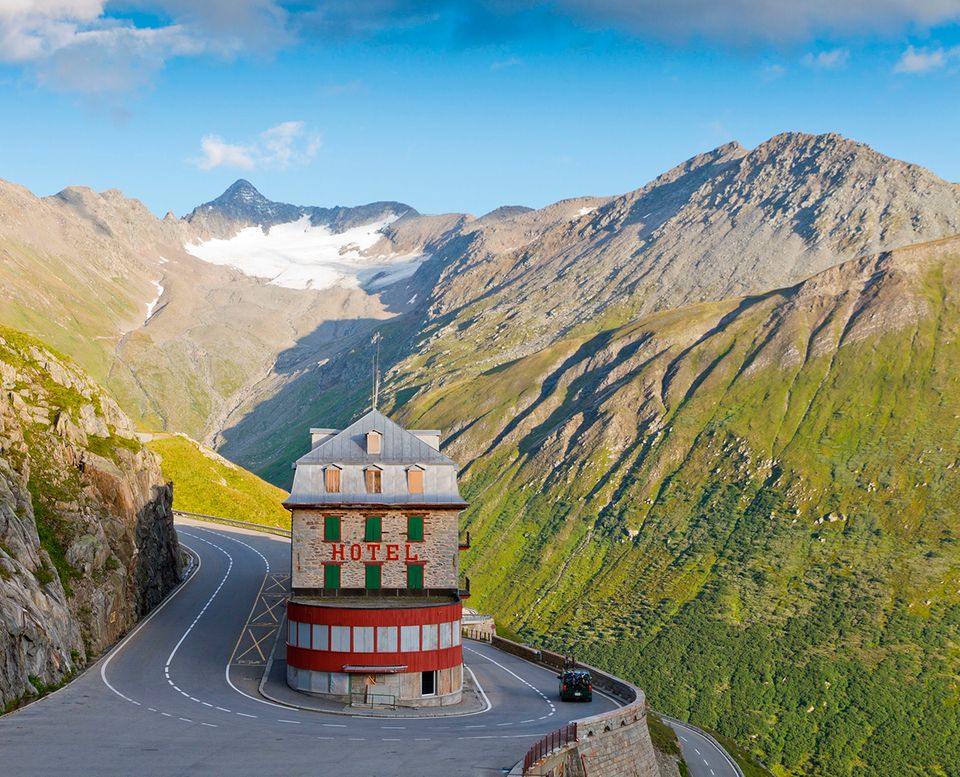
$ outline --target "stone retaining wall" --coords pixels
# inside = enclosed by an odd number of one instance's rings
[[[624,707],[577,721],[577,741],[541,759],[528,774],[541,775],[548,777],[660,777],[655,751],[647,728],[645,695],[642,690],[619,678],[589,665],[574,662],[575,668],[587,670],[592,674],[594,688],[616,698],[625,703]],[[539,649],[494,636],[491,643],[499,649],[557,671],[563,670],[568,663],[562,654]]]

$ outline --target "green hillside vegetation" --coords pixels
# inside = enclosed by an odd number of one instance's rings
[[[280,505],[288,494],[182,435],[172,435],[155,439],[147,443],[147,447],[159,455],[164,476],[174,482],[174,509],[285,528],[290,528],[290,513]]]
[[[948,240],[842,265],[788,290],[658,314],[593,335],[583,335],[454,385],[415,393],[396,414],[407,424],[451,430],[447,452],[465,465],[462,490],[472,505],[464,518],[474,546],[464,559],[476,594],[470,604],[491,612],[522,637],[620,673],[643,686],[653,707],[719,732],[769,764],[778,775],[960,775],[960,476],[960,240]],[[425,384],[421,375],[400,375],[393,389],[407,399],[406,386]]]

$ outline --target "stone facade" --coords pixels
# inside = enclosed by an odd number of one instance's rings
[[[292,589],[318,589],[323,587],[323,563],[341,560],[341,588],[365,588],[365,563],[382,563],[381,584],[382,588],[407,588],[407,562],[424,562],[424,588],[457,590],[459,545],[458,510],[376,509],[331,509],[327,510],[295,509],[292,514]],[[324,518],[331,515],[341,516],[341,542],[324,542]],[[381,542],[374,543],[364,542],[365,518],[369,516],[381,516]],[[407,516],[423,516],[423,541],[408,542],[407,538]]]

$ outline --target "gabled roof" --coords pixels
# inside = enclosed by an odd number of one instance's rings
[[[452,460],[388,418],[377,410],[372,410],[330,439],[324,442],[297,460],[296,465],[341,464],[439,464],[456,466]],[[379,431],[383,436],[380,454],[367,454],[366,449],[366,434],[371,431]]]

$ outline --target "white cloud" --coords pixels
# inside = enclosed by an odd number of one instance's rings
[[[307,164],[313,159],[320,146],[320,136],[308,130],[303,121],[287,121],[265,130],[255,140],[248,143],[231,143],[216,135],[206,135],[201,140],[202,157],[190,161],[204,171],[220,167],[237,168],[250,171],[257,168],[282,170]]]
[[[209,170],[219,167],[227,167],[251,170],[255,168],[256,164],[253,157],[253,149],[249,146],[227,143],[221,137],[214,135],[206,135],[201,140],[202,157],[194,161],[197,167],[203,170]]]
[[[517,57],[511,57],[504,60],[493,62],[490,67],[491,71],[495,72],[504,69],[511,68],[523,65],[523,60]]]
[[[911,45],[906,50],[893,68],[895,73],[912,74],[921,74],[940,69],[946,66],[951,59],[960,58],[960,46],[947,49],[941,47],[934,49],[918,49]]]
[[[820,52],[815,54],[811,53],[806,54],[803,59],[803,63],[809,67],[825,70],[833,70],[845,67],[849,60],[850,56],[849,50],[845,48],[837,48],[827,51]]]
[[[778,79],[785,75],[787,71],[786,67],[779,63],[765,64],[761,71],[761,76],[764,81],[773,81]]]
[[[286,41],[286,13],[272,0],[205,0],[199,3],[180,0],[157,0],[150,5],[169,15],[173,23],[157,27],[139,27],[128,20],[111,17],[106,0],[0,0],[0,62],[17,64],[32,70],[40,81],[52,88],[84,92],[89,94],[125,92],[143,85],[171,58],[206,54],[232,56],[246,49],[263,50]],[[146,5],[142,0],[131,0],[127,5]]]

